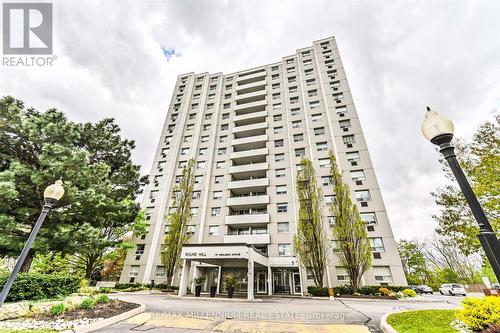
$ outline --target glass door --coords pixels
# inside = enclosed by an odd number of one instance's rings
[[[293,276],[293,290],[294,294],[301,294],[300,274],[301,273],[295,273],[294,271]]]
[[[264,272],[258,272],[257,275],[257,290],[256,288],[257,293],[266,293],[267,291],[267,284],[266,273]]]

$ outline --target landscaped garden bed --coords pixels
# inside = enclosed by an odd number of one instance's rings
[[[333,295],[337,297],[350,298],[377,299],[404,299],[413,297],[417,297],[416,292],[404,286],[388,286],[384,287],[376,286],[365,286],[355,289],[347,285],[332,288],[333,290]],[[330,295],[327,287],[318,287],[310,286],[307,293],[311,296],[325,297]]]

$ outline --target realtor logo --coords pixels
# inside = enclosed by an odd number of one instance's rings
[[[53,48],[53,10],[52,3],[3,3],[3,27],[2,31],[3,35],[3,55],[41,55],[52,54]]]

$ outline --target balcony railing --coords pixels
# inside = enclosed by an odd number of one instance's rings
[[[247,225],[256,224],[269,223],[270,221],[270,215],[266,213],[264,214],[261,213],[259,214],[234,215],[225,216],[225,224],[228,225]]]
[[[246,188],[257,187],[268,186],[269,184],[269,178],[265,177],[261,178],[245,180],[230,181],[228,184],[228,189],[237,189]]]
[[[236,243],[257,244],[270,244],[270,235],[268,234],[248,234],[246,235],[224,235],[224,242],[227,243]]]
[[[232,197],[227,199],[226,204],[228,206],[241,206],[256,205],[269,204],[270,200],[269,195],[265,194],[267,195],[244,196],[238,197]]]

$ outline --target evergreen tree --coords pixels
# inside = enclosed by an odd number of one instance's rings
[[[314,282],[317,287],[322,287],[327,263],[327,256],[328,242],[325,231],[323,212],[323,194],[321,189],[318,185],[316,174],[312,162],[304,157],[301,161],[301,170],[297,172],[297,194],[299,201],[299,220],[297,228],[297,232],[294,238],[294,251],[298,257],[301,265],[313,276]]]
[[[161,260],[166,272],[167,282],[170,283],[174,275],[176,270],[180,265],[180,257],[183,245],[186,244],[190,237],[187,231],[188,224],[192,217],[191,206],[194,183],[194,167],[195,161],[191,158],[184,167],[179,183],[175,185],[173,192],[173,199],[172,208],[175,208],[170,214],[166,216],[166,220],[169,227],[169,231],[162,246],[161,253]]]
[[[349,186],[343,181],[342,176],[338,168],[334,154],[330,150],[330,161],[331,165],[330,174],[334,197],[331,207],[332,214],[335,219],[335,223],[332,229],[333,236],[336,246],[337,253],[341,263],[346,270],[349,277],[351,286],[356,289],[360,286],[361,278],[364,273],[370,268],[372,259],[371,249],[366,229],[366,225],[361,219],[357,206],[351,199]]]

